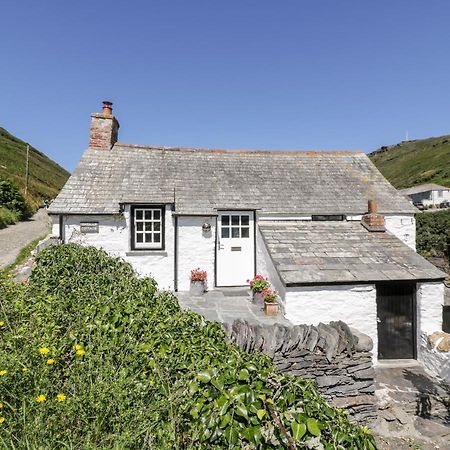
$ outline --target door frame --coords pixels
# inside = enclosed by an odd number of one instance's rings
[[[217,261],[218,257],[217,250],[219,234],[220,230],[218,228],[219,218],[220,212],[232,212],[234,211],[238,213],[246,211],[250,212],[253,216],[253,247],[254,245],[253,254],[253,261],[254,271],[253,275],[256,275],[257,265],[256,231],[256,210],[252,209],[242,208],[244,209],[227,209],[223,208],[217,209],[217,213],[215,227],[215,240],[214,263],[214,287],[217,288],[236,287],[240,287],[244,285],[228,286],[219,286],[217,282]]]
[[[403,284],[407,284],[412,285],[412,333],[413,359],[417,360],[418,355],[417,340],[417,325],[418,319],[417,296],[417,282],[408,280],[399,280],[401,281],[383,282],[375,283],[376,291],[377,323],[377,337],[378,341],[377,356],[378,361],[388,361],[396,359],[380,358],[380,344],[378,324],[378,286],[389,286]],[[410,358],[405,358],[403,359],[407,360]]]

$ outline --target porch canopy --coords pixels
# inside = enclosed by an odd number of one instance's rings
[[[258,224],[271,258],[281,279],[286,286],[320,285],[327,284],[355,284],[397,281],[441,281],[447,276],[389,232],[370,232],[358,222],[339,221],[331,222],[289,221],[265,221]]]

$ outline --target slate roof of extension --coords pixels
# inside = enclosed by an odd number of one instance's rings
[[[439,191],[450,190],[450,188],[440,185],[431,183],[429,184],[424,184],[412,187],[411,188],[401,189],[398,191],[403,195],[408,195],[425,192],[432,191]]]
[[[312,152],[226,151],[135,146],[117,143],[111,151],[88,149],[84,154],[78,166],[50,208],[49,213],[99,213],[114,214],[118,212],[120,203],[175,203],[175,212],[182,214],[215,214],[217,209],[257,209],[268,214],[308,215],[313,214],[361,214],[367,211],[367,198],[377,199],[380,213],[413,213],[418,211],[387,182],[365,154],[360,152]]]
[[[446,275],[395,237],[387,232],[369,232],[358,222],[265,221],[258,224],[278,274],[286,286],[344,283],[356,283],[394,281],[442,280]]]

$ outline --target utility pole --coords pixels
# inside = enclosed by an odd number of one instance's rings
[[[26,161],[26,165],[25,184],[25,198],[27,195],[28,186],[29,172],[29,144],[27,144]]]

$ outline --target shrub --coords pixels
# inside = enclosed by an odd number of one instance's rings
[[[0,206],[1,206],[17,213],[19,220],[26,219],[31,215],[31,211],[27,204],[26,204],[25,200],[15,185],[11,181],[7,180],[0,180]]]
[[[447,245],[450,245],[450,210],[438,211],[440,212],[418,214],[416,217],[416,227],[417,235],[416,239],[418,252],[425,255],[442,256],[445,250]]]
[[[325,449],[375,449],[375,444],[369,432],[349,422],[344,412],[328,406],[311,381],[275,373],[270,359],[262,355],[244,353],[228,342],[220,324],[208,322],[197,314],[180,310],[176,299],[169,293],[157,293],[155,280],[136,277],[131,266],[98,250],[71,244],[48,248],[38,256],[37,265],[28,284],[16,286],[4,277],[0,286],[1,311],[0,324],[0,401],[3,405],[0,441],[3,448],[163,449],[288,448],[287,438],[302,445],[322,442]]]
[[[0,206],[0,229],[4,228],[9,225],[16,223],[19,219],[18,213],[7,208],[2,206]]]

